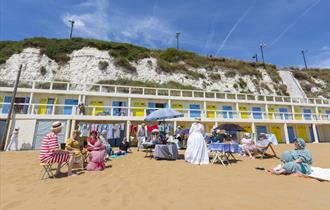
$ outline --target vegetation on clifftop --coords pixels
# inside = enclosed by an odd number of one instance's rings
[[[225,72],[225,77],[231,77],[250,76],[255,86],[260,90],[260,88],[270,90],[269,86],[261,83],[262,73],[258,69],[265,69],[273,81],[273,85],[277,94],[282,95],[286,95],[286,87],[283,85],[275,65],[250,62],[224,58],[213,58],[202,56],[192,52],[178,50],[171,48],[164,50],[153,50],[138,46],[126,43],[120,43],[91,39],[76,38],[68,39],[50,39],[39,37],[23,39],[22,41],[0,41],[0,64],[5,63],[8,58],[14,54],[22,52],[24,48],[32,47],[39,48],[41,53],[46,55],[60,64],[64,64],[69,61],[69,54],[84,47],[93,47],[98,49],[107,51],[109,55],[115,58],[115,65],[121,67],[128,73],[132,74],[136,73],[135,63],[144,58],[152,57],[157,60],[157,64],[156,71],[163,74],[174,74],[179,73],[184,74],[186,78],[197,79],[195,80],[208,78],[214,82],[219,82],[223,79],[219,73],[221,71]],[[330,70],[311,69],[307,71],[303,71],[295,69],[291,69],[294,73],[294,75],[300,82],[307,95],[312,96],[319,94],[329,97],[330,91]],[[166,84],[166,87],[187,89],[185,87],[177,85],[180,83],[174,83],[172,84]],[[99,65],[99,70],[104,70],[108,67],[108,63],[102,61]],[[244,89],[246,86],[245,82],[241,79],[236,86]],[[311,87],[317,87],[322,90],[312,93]],[[316,82],[317,79],[322,79],[327,85],[323,85]],[[47,70],[46,68],[39,69],[41,75],[44,75]],[[126,83],[132,84],[133,81],[124,81],[118,80],[122,85]],[[143,85],[151,86],[154,85],[159,87],[159,84],[148,83]],[[205,69],[203,73],[198,69]],[[192,85],[188,89],[195,89]],[[152,65],[151,60],[147,63]]]

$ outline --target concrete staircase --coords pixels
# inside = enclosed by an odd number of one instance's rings
[[[307,98],[306,94],[305,93],[301,87],[298,81],[297,80],[290,71],[285,70],[281,70],[280,72],[279,70],[279,74],[283,82],[287,87],[287,91],[291,97]]]

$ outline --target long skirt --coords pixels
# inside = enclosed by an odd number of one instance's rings
[[[208,151],[206,143],[202,134],[198,132],[194,132],[190,134],[190,135],[187,142],[187,148],[185,154],[185,160],[188,162],[192,164],[209,164],[209,160]]]
[[[86,169],[88,171],[95,171],[104,170],[105,168],[105,162],[104,160],[105,150],[100,150],[98,151],[92,151],[90,154],[90,161],[87,166]]]

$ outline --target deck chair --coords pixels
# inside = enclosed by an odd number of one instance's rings
[[[257,151],[258,154],[260,154],[260,158],[262,159],[266,156],[270,157],[274,157],[278,159],[279,159],[279,158],[276,153],[272,145],[272,143],[270,140],[268,144],[266,147],[263,151]],[[270,148],[272,154],[270,154],[267,152]],[[254,139],[254,143],[256,144],[256,139]]]
[[[42,175],[41,180],[42,180],[46,178],[55,178],[53,173],[52,172],[52,164],[50,163],[40,163],[41,167],[42,165],[42,171],[41,169]]]

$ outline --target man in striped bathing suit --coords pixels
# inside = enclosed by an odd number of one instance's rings
[[[42,164],[43,163],[58,163],[57,172],[56,170],[56,175],[59,175],[62,164],[63,163],[68,162],[70,158],[70,153],[67,151],[59,150],[58,140],[57,138],[57,134],[61,132],[62,124],[61,122],[54,122],[52,125],[52,132],[43,137],[42,143],[41,145],[39,158]],[[68,176],[69,176],[73,175],[72,170],[72,160],[68,165]]]

